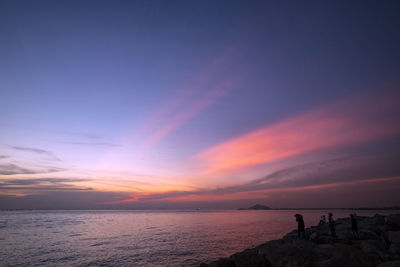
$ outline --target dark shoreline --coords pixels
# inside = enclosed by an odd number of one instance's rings
[[[368,207],[360,208],[274,208],[271,210],[357,210],[363,211],[366,210],[378,210],[376,211],[383,210],[391,210],[395,211],[400,210],[400,207],[396,207],[390,207],[372,208]]]
[[[140,211],[153,210],[157,211],[158,210],[167,211],[171,210],[172,211],[186,211],[197,210],[195,209],[139,209],[118,209],[114,208],[110,209],[81,209],[77,208],[65,209],[55,209],[0,209],[0,211],[115,211]],[[368,207],[360,208],[281,208],[259,209],[262,210],[343,210],[366,211],[372,211],[391,210],[396,211],[400,210],[400,206],[396,206],[394,207],[388,207],[372,208]],[[254,210],[256,209],[240,208],[238,209],[200,209],[206,211],[213,211],[234,210]]]
[[[328,225],[313,226],[306,229],[306,238],[302,239],[298,238],[296,229],[280,239],[270,241],[254,248],[247,249],[241,252],[234,254],[227,258],[222,258],[207,264],[202,262],[201,267],[259,267],[263,266],[296,267],[338,267],[352,266],[356,267],[361,266],[370,267],[374,266],[385,267],[400,267],[400,214],[393,214],[385,216],[377,214],[371,217],[361,216],[357,217],[359,232],[359,238],[355,239],[351,231],[351,227],[349,218],[342,218],[335,220],[337,237],[332,237]]]

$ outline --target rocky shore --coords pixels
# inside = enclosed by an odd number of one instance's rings
[[[350,218],[343,218],[335,220],[337,237],[331,237],[328,224],[306,228],[306,238],[300,240],[297,235],[297,230],[292,231],[279,240],[273,240],[259,246],[234,254],[228,258],[223,258],[208,264],[201,264],[200,267],[243,267],[247,266],[286,267],[347,267],[345,266],[364,267],[374,266],[385,267],[400,267],[400,214],[386,216],[376,215],[372,217],[357,216],[359,232],[359,238],[355,239],[352,234],[350,222]]]

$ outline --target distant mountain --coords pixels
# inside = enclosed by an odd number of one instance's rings
[[[269,210],[273,209],[271,208],[270,207],[258,204],[255,205],[248,208],[239,208],[239,210]]]

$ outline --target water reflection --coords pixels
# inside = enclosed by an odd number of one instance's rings
[[[205,262],[222,257],[265,242],[269,240],[278,238],[297,227],[296,221],[292,218],[296,211],[247,211],[99,211],[0,211],[0,238],[1,246],[0,257],[5,265],[31,264],[48,265],[117,265],[121,266],[136,265],[181,266],[197,265],[201,262]],[[317,224],[321,215],[327,211],[302,211],[306,227]],[[339,211],[335,210],[335,218],[348,217],[350,211]],[[358,215],[374,215],[374,211],[358,212]]]

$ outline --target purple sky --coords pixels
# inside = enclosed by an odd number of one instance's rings
[[[260,1],[0,1],[0,208],[235,208],[258,203],[276,207],[348,207],[400,205],[400,90],[400,22],[398,1],[352,1],[271,3]]]

